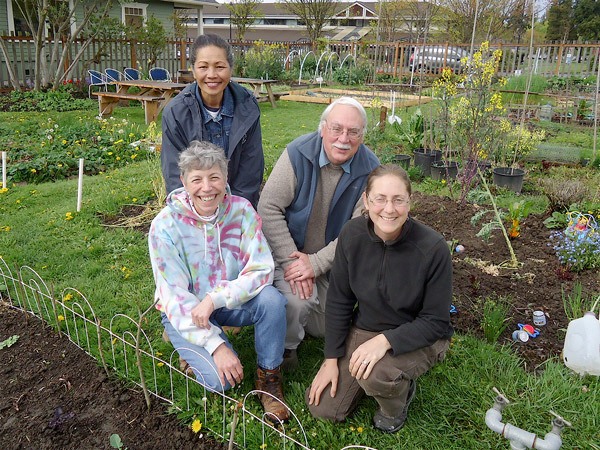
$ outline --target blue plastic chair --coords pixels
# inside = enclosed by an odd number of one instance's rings
[[[108,69],[105,69],[106,78],[108,83],[112,83],[112,82],[124,80],[125,78],[124,74],[123,74],[118,70],[110,68],[106,68]]]
[[[90,78],[88,88],[88,97],[91,98],[91,91],[93,86],[98,86],[102,90],[107,91],[108,82],[105,74],[95,70],[87,70]]]
[[[142,74],[140,71],[134,68],[129,68],[129,67],[124,69],[124,72],[125,80],[139,80],[143,79]]]
[[[170,82],[171,80],[171,76],[168,70],[164,68],[160,67],[155,67],[151,69],[150,68],[149,75],[151,80],[159,81],[163,81]]]

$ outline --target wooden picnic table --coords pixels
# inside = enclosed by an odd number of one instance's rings
[[[98,96],[99,106],[99,112],[101,116],[106,116],[111,115],[114,109],[121,100],[136,100],[142,102],[145,112],[145,123],[149,124],[157,119],[159,113],[169,101],[183,89],[188,85],[184,83],[178,83],[149,80],[122,80],[111,83],[117,87],[116,92],[105,92],[101,91],[94,94]],[[129,87],[136,87],[141,90],[135,94],[128,94]]]
[[[267,80],[252,78],[232,77],[231,80],[241,84],[246,84],[251,86],[255,98],[260,102],[269,101],[273,107],[276,107],[276,101],[279,97],[272,92],[272,85],[278,81],[276,80]],[[194,78],[191,70],[178,70],[176,78],[178,82],[193,82]],[[263,87],[266,91],[266,95],[263,91]]]

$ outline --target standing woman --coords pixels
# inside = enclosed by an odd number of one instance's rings
[[[373,418],[374,427],[391,434],[404,426],[409,405],[416,392],[416,379],[445,357],[453,331],[449,313],[452,295],[452,272],[450,252],[443,236],[409,216],[411,187],[407,172],[395,165],[384,165],[373,170],[369,176],[363,199],[364,215],[348,222],[341,231],[331,272],[327,300],[325,326],[325,360],[305,394],[312,416],[342,421],[353,411],[361,397],[365,394],[374,398],[379,407]]]
[[[225,150],[225,154],[228,160],[229,184],[233,194],[244,197],[256,207],[264,170],[264,160],[260,122],[260,112],[257,101],[249,91],[231,80],[233,68],[233,55],[230,45],[219,36],[208,34],[198,36],[191,48],[191,64],[195,82],[190,84],[165,107],[162,117],[162,129],[163,135],[161,156],[162,172],[165,180],[167,194],[177,188],[182,186],[178,164],[180,154],[193,141],[209,141]]]

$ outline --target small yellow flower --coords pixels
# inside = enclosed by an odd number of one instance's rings
[[[359,426],[359,428],[358,426],[356,430],[358,433],[362,433],[364,431],[363,427]]]
[[[0,189],[0,194],[4,194],[4,193],[8,192],[8,188],[4,187]]]
[[[202,428],[202,424],[199,419],[195,419],[192,423],[191,428],[193,432],[197,434],[201,429]]]
[[[65,215],[65,220],[69,221],[73,219],[73,216],[71,212],[67,212]]]
[[[0,226],[0,231],[3,231],[8,232],[12,229],[11,228],[10,226],[2,226],[1,228]]]
[[[164,366],[164,363],[163,362],[159,362],[158,361],[157,366],[160,367]]]
[[[260,449],[263,450],[267,448],[267,444],[266,443],[262,443],[264,444],[260,445]]]
[[[33,167],[30,171],[32,172],[30,173],[35,173],[38,171],[34,168]]]
[[[132,200],[133,203],[134,201],[134,203],[138,201],[138,199],[134,197]]]
[[[58,317],[57,317],[59,322],[61,322],[65,320],[65,317],[62,315],[58,315]]]
[[[113,153],[114,152],[108,152],[108,154],[110,157]]]
[[[73,299],[73,294],[69,293],[67,294],[63,297],[63,301],[68,301]]]
[[[138,154],[135,154],[131,155],[131,157],[132,161],[134,159],[136,159],[137,155]]]
[[[163,355],[161,352],[158,351],[154,354],[158,357],[159,357]]]

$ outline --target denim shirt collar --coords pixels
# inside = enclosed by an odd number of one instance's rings
[[[319,167],[321,168],[331,163],[330,162],[325,152],[323,144],[321,144],[321,150],[319,156]],[[353,160],[354,156],[351,158],[343,164],[341,166],[345,173],[350,174],[351,174],[351,164]]]
[[[220,111],[218,115],[214,120],[219,121],[221,120],[221,116],[225,116],[233,118],[234,112],[234,100],[229,88],[225,88],[223,99]],[[195,95],[200,107],[202,113],[203,123],[205,124],[213,120],[211,116],[207,113],[202,100],[199,87],[197,86],[195,90]]]

